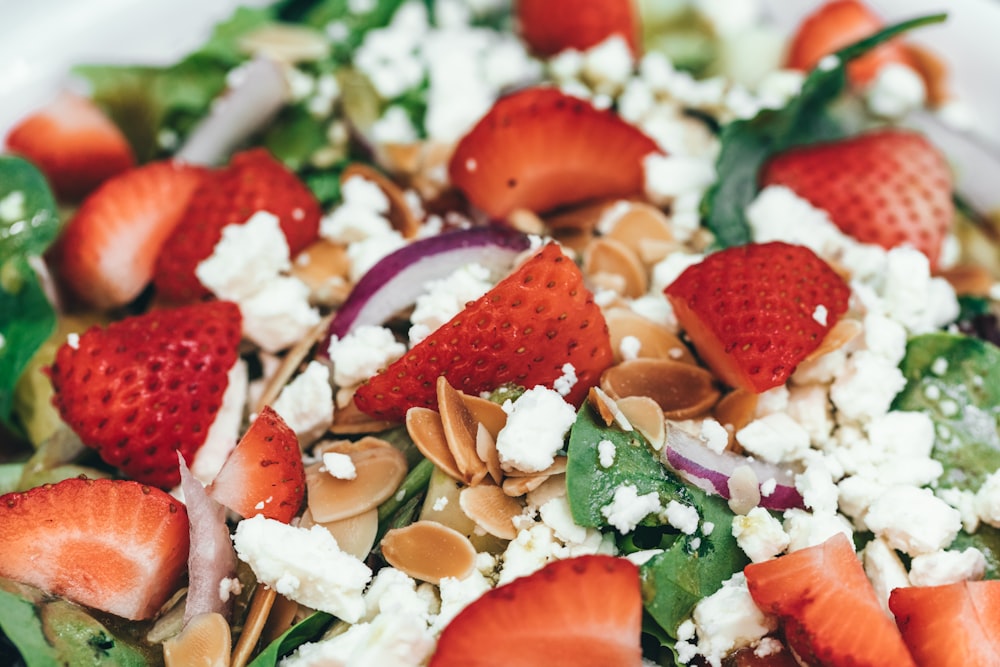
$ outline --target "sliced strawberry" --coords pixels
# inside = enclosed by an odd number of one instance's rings
[[[821,544],[800,550],[772,560],[749,565],[744,569],[750,593],[758,607],[767,613],[778,615],[785,622],[788,641],[808,663],[830,667],[912,667],[914,663],[896,627],[883,610],[850,541],[841,533]]]
[[[209,488],[209,494],[218,502],[245,518],[260,515],[287,523],[299,512],[305,494],[305,476],[299,444],[295,433],[271,407],[264,407],[229,456]]]
[[[44,173],[59,199],[75,201],[82,198],[105,180],[134,166],[135,158],[131,147],[118,127],[90,100],[66,91],[41,109],[23,119],[11,130],[6,139],[8,151],[21,155],[31,161]]]
[[[257,211],[267,211],[278,217],[293,257],[317,239],[321,212],[319,204],[311,192],[298,178],[266,150],[258,148],[245,151],[234,156],[228,166],[206,179],[193,195],[181,220],[163,246],[155,266],[154,282],[158,295],[169,301],[185,302],[209,296],[209,292],[198,280],[194,272],[200,262],[210,256],[221,237],[223,228],[230,224],[243,224]]]
[[[943,667],[981,665],[992,665],[1000,663],[1000,580],[982,581],[965,581],[947,585],[928,587],[898,588],[891,592],[889,604],[904,639],[919,667]]]
[[[826,263],[806,247],[779,242],[734,247],[713,253],[684,271],[665,291],[679,321],[707,365],[728,385],[759,393],[784,383],[803,359],[819,346],[825,336],[847,309],[850,287]]]
[[[0,496],[0,576],[29,584],[78,603],[133,620],[150,618],[178,588],[186,568],[189,540],[188,517],[184,506],[168,494],[133,481],[120,480],[71,478],[58,483]]]
[[[951,226],[954,213],[951,172],[943,155],[923,135],[903,130],[889,129],[870,132],[848,139],[793,148],[776,156],[766,163],[761,174],[761,185],[784,185],[829,214],[832,221],[845,233],[862,242],[889,248],[908,244],[926,254],[932,266],[936,266],[943,242]]]
[[[520,35],[534,53],[543,57],[552,56],[566,49],[585,50],[598,44],[613,35],[619,35],[626,41],[634,54],[638,53],[639,23],[634,0],[518,0],[515,4],[518,27]]]
[[[108,180],[87,198],[65,227],[52,253],[52,264],[65,288],[87,305],[101,309],[117,308],[134,300],[151,281],[155,262],[161,248],[180,220],[188,201],[207,173],[203,168],[167,161],[151,163],[122,173]]]
[[[472,203],[493,218],[503,218],[516,209],[544,212],[561,206],[606,197],[624,197],[641,194],[644,189],[643,157],[658,150],[652,139],[610,111],[597,109],[588,102],[551,88],[537,87],[523,90],[501,98],[456,147],[449,165],[450,180]]]
[[[551,384],[564,375],[563,365],[571,363],[578,379],[565,399],[578,405],[613,359],[607,325],[599,307],[584,285],[580,269],[554,244],[549,244],[478,300],[468,303],[466,308],[357,390],[354,398],[358,409],[381,420],[402,421],[408,407],[436,407],[436,380],[444,375],[455,388],[472,395],[510,383],[528,387]]]
[[[642,665],[640,642],[642,618],[642,601],[637,567],[627,560],[608,556],[592,555],[552,562],[533,574],[487,592],[457,615],[442,632],[429,667],[498,667],[512,665],[520,667],[626,667]],[[502,646],[496,649],[498,638],[502,638]]]
[[[178,451],[190,462],[203,443],[220,407],[228,381],[228,372],[237,359],[241,333],[241,316],[236,304],[217,301],[169,310],[159,310],[113,322],[105,329],[93,327],[80,336],[78,341],[65,343],[58,350],[50,370],[54,393],[53,400],[63,419],[87,446],[94,448],[106,462],[141,482],[165,488],[179,484]]]
[[[799,25],[789,47],[786,62],[787,68],[808,71],[815,67],[823,57],[864,38],[871,36],[883,28],[883,21],[866,3],[859,0],[833,0],[822,5]],[[879,46],[848,64],[849,77],[855,85],[863,86],[871,82],[883,66],[890,63],[910,65],[910,58],[900,40],[892,40]]]

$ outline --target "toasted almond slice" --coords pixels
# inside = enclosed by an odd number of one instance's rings
[[[345,183],[349,178],[360,177],[377,185],[386,196],[389,202],[388,218],[393,228],[405,238],[410,239],[415,237],[420,227],[420,222],[413,213],[406,201],[403,190],[392,180],[371,166],[363,163],[352,163],[341,174],[341,183]]]
[[[473,416],[474,420],[484,425],[492,436],[496,439],[501,429],[505,426],[507,419],[507,414],[499,404],[487,399],[462,393],[462,399],[466,406]]]
[[[231,667],[243,667],[247,664],[257,645],[277,596],[276,590],[260,584],[254,590],[241,632],[232,653]]]
[[[648,396],[657,402],[668,419],[689,419],[703,414],[713,407],[720,396],[711,373],[701,367],[676,361],[661,359],[636,359],[613,366],[602,374],[601,388],[616,400],[626,396]]]
[[[515,468],[507,472],[507,477],[520,477],[549,476],[557,474],[561,474],[565,472],[567,467],[568,461],[567,456],[555,456],[552,464],[543,470],[534,472],[527,473],[520,471]]]
[[[597,225],[608,209],[616,204],[618,200],[612,199],[593,202],[562,211],[554,215],[546,216],[545,222],[551,235],[563,245],[577,252],[582,252],[593,238]]]
[[[416,173],[420,167],[422,147],[421,143],[384,143],[379,148],[381,162],[389,171],[399,174],[411,175]]]
[[[606,392],[599,387],[595,386],[588,391],[588,403],[595,409],[606,426],[616,423],[625,431],[629,431],[633,428],[625,415],[619,408],[615,400],[610,397]]]
[[[336,521],[361,514],[375,508],[394,494],[409,471],[405,455],[387,442],[369,436],[357,442],[343,441],[326,446],[325,451],[333,451],[349,455],[356,469],[356,478],[344,480],[334,477],[318,462],[306,466],[307,500],[314,521],[321,523]]]
[[[470,484],[478,484],[487,474],[486,464],[479,456],[476,449],[476,441],[477,423],[463,399],[463,394],[452,387],[444,376],[439,376],[436,385],[438,404],[446,441],[464,481]]]
[[[607,275],[616,276],[623,280],[621,294],[630,298],[636,298],[644,294],[648,287],[648,279],[645,268],[630,247],[619,241],[611,238],[597,238],[589,243],[583,253],[583,272],[589,276]]]
[[[441,417],[439,413],[428,408],[414,407],[408,410],[406,416],[406,425],[408,433],[424,457],[433,462],[437,467],[456,480],[465,480],[448,445]]]
[[[340,435],[348,435],[372,433],[383,431],[394,426],[394,423],[373,418],[359,410],[352,399],[343,404],[338,400],[338,406],[334,413],[334,420],[329,432]]]
[[[660,209],[645,202],[630,202],[628,208],[618,215],[610,225],[606,233],[606,237],[623,243],[648,266],[662,259],[677,246],[669,219]]]
[[[345,245],[323,239],[319,239],[298,254],[292,263],[290,273],[306,284],[310,291],[310,297],[313,302],[327,306],[338,306],[345,300],[351,288],[349,276],[350,263]]]
[[[941,277],[945,278],[952,286],[957,294],[984,297],[988,297],[996,281],[988,268],[980,265],[962,264],[941,271]]]
[[[522,505],[504,492],[500,487],[490,484],[482,484],[475,487],[468,487],[462,490],[459,498],[461,510],[481,528],[488,533],[502,539],[510,540],[515,538],[518,532],[513,523],[514,518],[520,515],[523,509]]]
[[[625,396],[616,401],[619,408],[634,428],[640,432],[652,446],[654,450],[659,451],[665,443],[666,435],[666,426],[664,413],[659,404],[651,398],[646,396]]]
[[[512,497],[519,497],[524,495],[537,489],[549,479],[550,475],[540,473],[529,476],[515,477],[509,477],[505,478],[501,487],[505,494]]]
[[[453,529],[432,521],[417,521],[405,527],[388,531],[383,538],[381,544],[382,555],[389,564],[416,579],[438,585],[442,579],[450,577],[461,579],[469,575],[474,569],[476,552],[468,537]]]
[[[547,233],[545,223],[535,212],[525,209],[516,209],[507,216],[508,223],[516,229],[527,234],[531,234],[543,236]]]
[[[501,484],[504,474],[496,445],[496,440],[484,424],[480,422],[477,426],[476,447],[477,454],[485,464],[490,477],[494,483]]]
[[[306,509],[301,518],[299,525],[304,528],[313,525],[319,525],[327,529],[335,539],[341,550],[361,560],[365,559],[369,554],[374,546],[378,530],[378,508],[372,508],[362,513],[339,520],[320,523],[314,520],[311,510]]]
[[[319,30],[304,25],[285,23],[268,23],[251,31],[239,38],[238,43],[241,50],[254,55],[261,54],[278,61],[290,64],[322,60],[328,56],[330,49],[330,43]]]
[[[206,612],[192,617],[179,635],[166,640],[163,644],[163,654],[166,667],[186,667],[194,665],[209,667],[229,667],[231,656],[231,636],[228,621],[218,612]]]
[[[628,308],[614,308],[605,311],[605,318],[608,325],[611,344],[617,362],[622,361],[622,342],[628,335],[638,340],[637,358],[652,358],[667,359],[696,365],[696,360],[688,347],[672,332]]]
[[[314,345],[325,336],[328,330],[332,314],[321,319],[319,323],[311,329],[305,337],[290,348],[282,359],[281,363],[269,380],[254,407],[254,412],[260,412],[265,406],[270,405],[276,400],[282,390],[305,362]]]
[[[431,474],[419,519],[427,521],[433,521],[451,528],[470,537],[475,532],[475,523],[463,511],[460,505],[460,493],[464,485],[436,467]]]
[[[713,409],[713,417],[729,431],[729,442],[727,449],[738,452],[742,451],[742,448],[736,440],[734,434],[752,421],[756,412],[759,396],[745,389],[733,389],[720,399]]]
[[[806,361],[812,360],[837,349],[847,344],[863,331],[863,325],[859,321],[849,318],[843,318],[838,321],[830,330],[821,342],[818,347],[805,357]]]
[[[567,492],[566,487],[566,474],[558,474],[548,478],[541,484],[526,494],[526,499],[528,506],[541,508],[547,502],[555,498],[565,496]]]
[[[300,604],[282,595],[277,594],[261,635],[261,641],[264,646],[268,645],[293,626],[300,611]]]

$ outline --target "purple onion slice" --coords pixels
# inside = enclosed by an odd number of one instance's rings
[[[451,231],[416,241],[386,256],[370,269],[355,286],[331,323],[327,339],[319,350],[325,356],[330,339],[334,336],[341,338],[356,327],[366,325],[381,325],[404,308],[413,304],[424,291],[427,282],[444,278],[463,266],[472,263],[478,263],[492,270],[509,269],[517,255],[530,246],[529,237],[520,232],[500,226],[486,226]]]
[[[748,465],[753,469],[761,486],[773,478],[776,488],[769,494],[761,493],[760,505],[766,509],[779,511],[804,507],[804,500],[794,484],[794,473],[785,466],[779,466],[726,451],[719,453],[712,451],[697,438],[674,425],[668,428],[666,444],[661,455],[661,460],[687,480],[706,491],[730,499],[729,479],[737,468]]]

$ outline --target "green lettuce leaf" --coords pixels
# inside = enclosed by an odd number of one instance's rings
[[[333,619],[333,615],[323,612],[315,612],[294,625],[265,648],[253,661],[249,663],[248,667],[275,667],[281,658],[295,650],[300,645],[310,641],[315,641],[330,624]]]

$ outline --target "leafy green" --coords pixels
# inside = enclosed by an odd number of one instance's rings
[[[1000,348],[976,338],[946,333],[931,333],[912,338],[907,345],[907,353],[900,367],[908,383],[893,402],[893,409],[924,412],[930,416],[937,428],[933,456],[945,466],[940,485],[976,491],[989,474],[1000,467]]]
[[[971,534],[963,530],[959,534],[948,549],[961,551],[971,547],[977,548],[985,557],[986,561],[985,579],[1000,579],[1000,529],[986,524],[980,524],[975,533]]]
[[[763,110],[752,119],[735,121],[724,126],[720,139],[722,148],[716,166],[718,178],[715,185],[707,192],[702,202],[702,215],[708,228],[715,234],[717,243],[723,247],[746,244],[751,241],[750,230],[745,218],[745,208],[756,195],[758,173],[764,162],[772,155],[792,146],[843,137],[845,131],[829,115],[830,106],[846,88],[846,64],[884,42],[908,30],[945,20],[943,13],[905,21],[889,27],[836,53],[838,65],[831,68],[816,68],[808,75],[798,96],[783,108]]]
[[[59,232],[59,219],[53,195],[41,173],[27,161],[13,156],[0,156],[0,240],[0,423],[15,434],[22,434],[22,428],[13,420],[12,409],[17,382],[34,354],[54,330],[56,320],[55,313],[44,292],[38,276],[28,259],[42,255]]]
[[[290,653],[296,648],[304,643],[314,640],[324,631],[333,619],[333,615],[323,612],[315,612],[294,625],[265,648],[253,661],[249,663],[248,667],[274,667],[282,657]]]
[[[386,532],[393,527],[400,527],[401,519],[404,525],[409,522],[404,518],[411,518],[415,509],[419,512],[420,501],[427,488],[434,466],[430,460],[424,459],[411,469],[400,486],[396,494],[381,504],[378,509],[379,525],[376,541],[377,544]]]
[[[382,0],[372,3],[372,9],[367,12],[351,11],[351,0],[317,0],[309,8],[300,9],[298,19],[305,24],[321,29],[326,29],[331,25],[341,26],[343,38],[335,41],[333,48],[333,59],[337,62],[343,64],[349,63],[354,52],[361,44],[366,33],[370,30],[386,26],[404,0]]]

